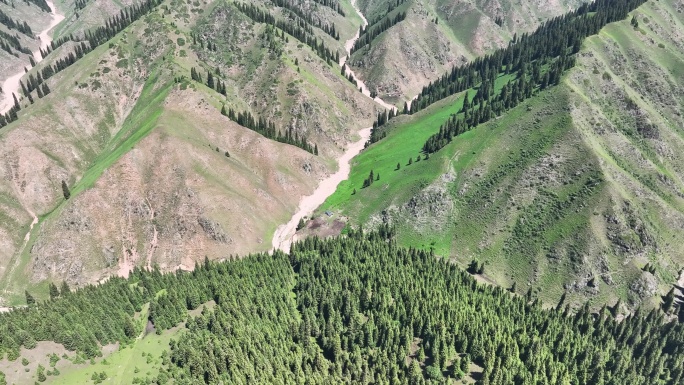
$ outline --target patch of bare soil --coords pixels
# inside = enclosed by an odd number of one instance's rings
[[[306,223],[306,227],[296,232],[299,239],[311,236],[316,236],[320,238],[326,238],[340,235],[346,225],[346,221],[342,219],[329,218],[328,216],[316,218]]]

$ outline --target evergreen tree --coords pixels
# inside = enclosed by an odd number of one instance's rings
[[[215,88],[213,75],[212,74],[211,72],[207,72],[207,85],[209,88],[214,89]]]
[[[25,292],[26,304],[30,306],[35,304],[36,302],[33,296],[26,290]]]
[[[61,184],[63,195],[65,200],[67,200],[70,198],[71,194],[69,189],[65,181],[63,180],[62,179]]]
[[[60,288],[60,295],[62,296],[66,296],[70,294],[71,292],[70,288],[67,283],[66,281],[63,281]]]
[[[45,382],[47,378],[45,374],[45,367],[40,364],[39,364],[37,369],[36,374],[38,382]]]
[[[671,288],[669,292],[663,298],[663,300],[662,309],[664,313],[669,313],[672,309],[674,303],[675,297],[674,288]]]
[[[49,287],[49,291],[50,299],[53,300],[59,297],[60,295],[59,289],[57,287],[54,283],[50,283]]]

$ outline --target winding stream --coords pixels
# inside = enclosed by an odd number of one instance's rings
[[[0,100],[0,114],[3,114],[9,110],[14,104],[13,93],[18,94],[20,87],[20,80],[25,74],[24,68],[21,68],[21,70],[7,79],[5,81],[2,85],[3,94]],[[40,42],[40,48],[45,48],[51,43],[52,39],[49,34],[50,31],[65,18],[64,15],[58,13],[57,9],[52,1],[47,0],[48,5],[52,11],[51,13],[52,19],[49,25],[44,30],[39,33],[38,38]],[[36,63],[42,61],[39,49],[32,53]]]
[[[337,161],[339,170],[321,181],[316,189],[311,195],[303,197],[300,201],[298,209],[287,223],[279,226],[276,230],[272,242],[273,249],[279,249],[288,253],[294,237],[299,220],[309,215],[325,201],[328,197],[334,193],[339,183],[348,178],[350,171],[350,163],[351,159],[362,151],[366,142],[370,137],[372,126],[359,131],[360,139],[356,142],[349,144],[344,152]],[[345,49],[347,52],[347,56],[341,58],[340,65],[345,64],[350,54],[351,49],[356,41],[359,37],[359,30],[355,35],[345,43]],[[365,84],[347,67],[347,74],[351,74],[364,95],[370,98],[370,92]],[[352,0],[351,3],[355,10],[362,20],[364,28],[368,24],[366,19],[357,6],[356,0]],[[383,101],[383,100],[377,97],[372,100],[387,109],[394,109],[396,107]]]

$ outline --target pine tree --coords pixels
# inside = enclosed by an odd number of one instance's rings
[[[70,288],[67,283],[66,281],[63,281],[60,288],[60,292],[61,296],[65,296],[70,294],[71,292]]]
[[[662,310],[666,314],[670,312],[674,303],[675,297],[674,288],[671,288],[669,292],[663,298]]]
[[[127,337],[131,338],[135,337],[137,333],[134,322],[133,321],[130,317],[126,317],[125,319],[124,328],[124,332]]]
[[[30,306],[35,304],[36,302],[34,297],[26,290],[25,291],[26,304]]]
[[[563,292],[563,293],[557,304],[556,309],[556,311],[560,311],[565,303],[566,295],[567,297],[567,292]]]
[[[63,195],[65,200],[67,200],[70,198],[71,194],[66,182],[63,180],[62,179],[61,184]]]
[[[213,73],[209,72],[207,74],[207,86],[212,89],[214,89],[215,88],[213,75],[211,74]]]
[[[459,366],[461,371],[465,373],[469,373],[470,359],[470,355],[468,354],[464,354],[461,358],[459,362]]]
[[[47,378],[46,379],[45,371],[45,367],[40,364],[39,363],[36,373],[38,382],[45,382]]]
[[[54,300],[55,299],[59,297],[60,295],[59,289],[57,287],[54,283],[50,283],[49,287],[49,291],[50,299]]]

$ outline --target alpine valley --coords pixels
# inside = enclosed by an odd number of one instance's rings
[[[0,384],[550,384],[682,384],[684,377],[684,159],[684,0],[530,0],[54,0],[0,0]]]

